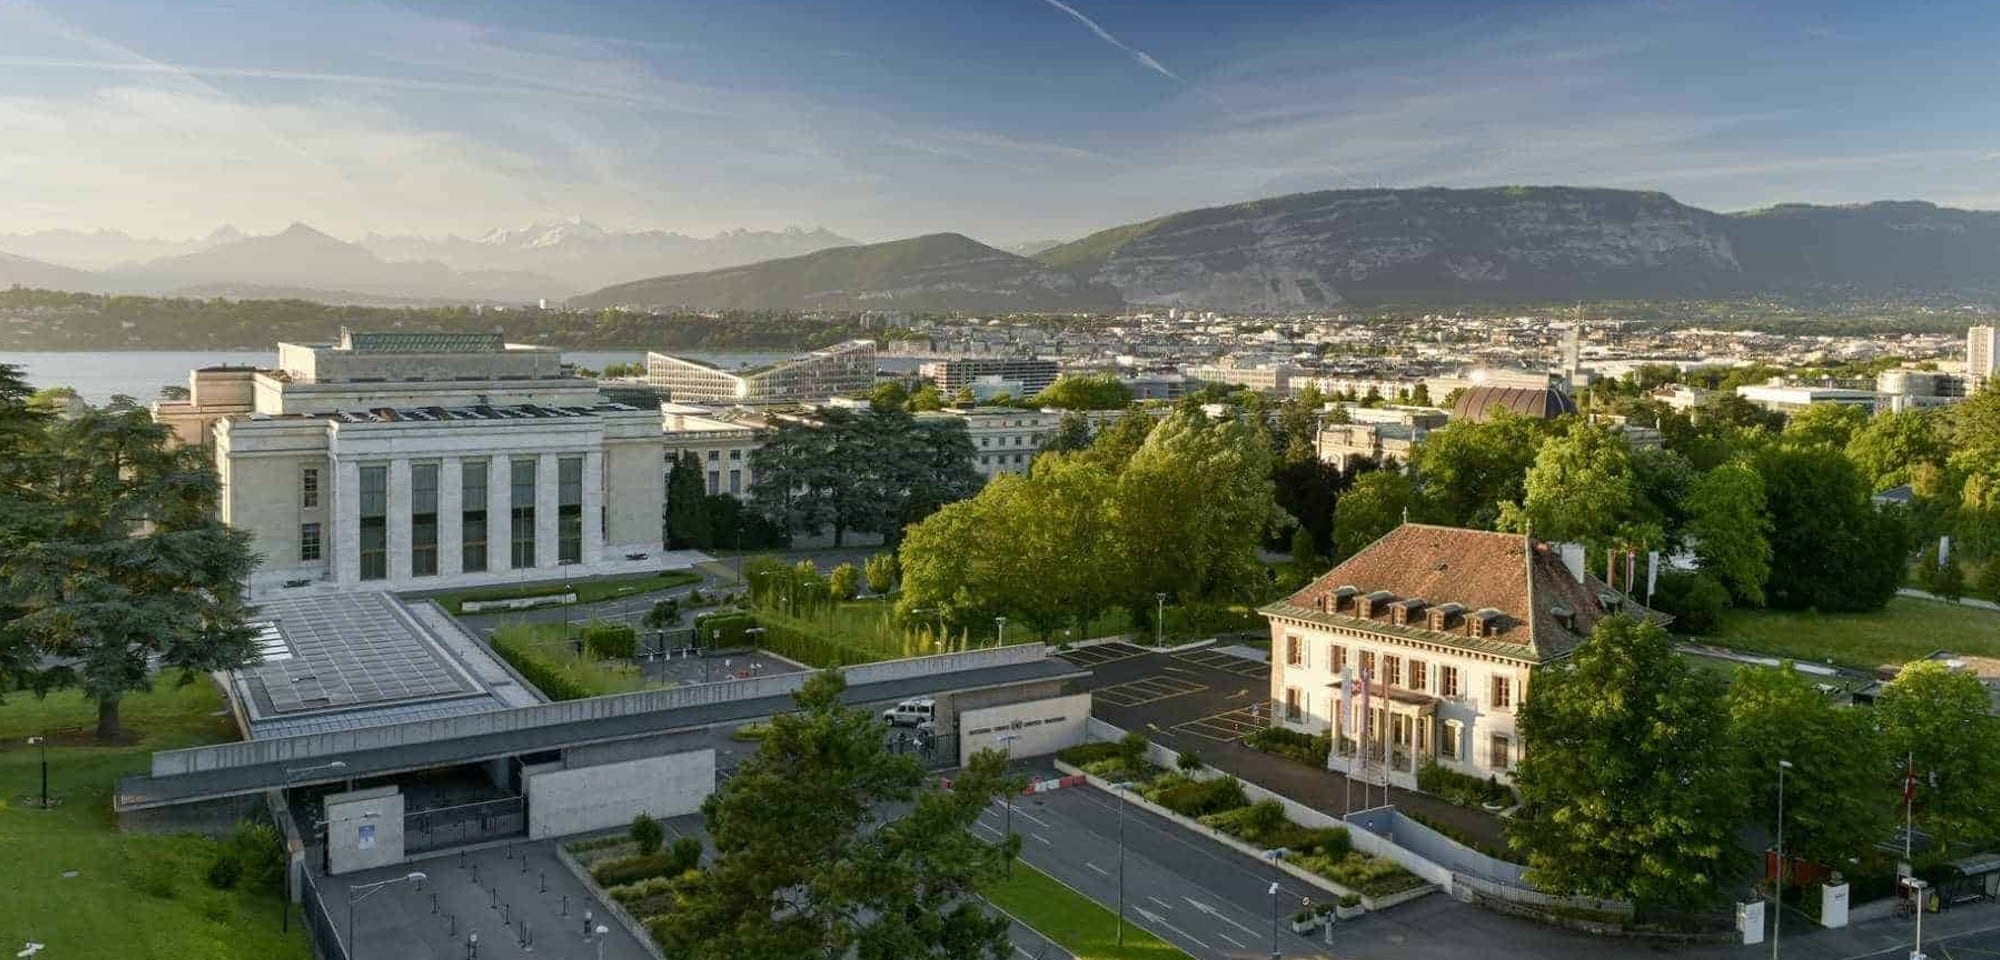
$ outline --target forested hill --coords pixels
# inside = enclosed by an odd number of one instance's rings
[[[781,351],[812,348],[856,337],[883,338],[892,334],[878,321],[854,314],[808,316],[788,311],[726,311],[712,314],[542,311],[527,309],[477,311],[469,307],[408,308],[331,305],[302,300],[243,300],[109,296],[16,288],[0,290],[0,350],[269,350],[279,341],[318,342],[335,338],[341,328],[502,332],[513,342],[551,344],[573,349],[659,349]]]

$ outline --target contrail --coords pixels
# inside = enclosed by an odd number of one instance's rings
[[[1099,38],[1133,57],[1142,65],[1177,82],[1182,82],[1179,77],[1150,55],[1123,42],[1084,14],[1060,0],[1043,0],[1049,5],[1069,15],[1084,25]]]

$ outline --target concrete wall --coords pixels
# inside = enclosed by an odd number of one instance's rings
[[[790,694],[800,688],[811,674],[795,673],[598,697],[401,724],[269,740],[249,741],[154,753],[151,759],[151,776],[164,777],[219,769],[338,756],[348,753],[653,712],[691,706]],[[862,665],[844,671],[850,689],[870,683],[947,674],[1045,660],[1048,650],[1041,643]]]
[[[605,441],[602,478],[606,511],[604,544],[621,556],[631,548],[654,551],[661,549],[665,497],[664,446],[657,433],[651,441]]]
[[[240,820],[255,817],[266,808],[264,794],[246,794],[188,804],[119,812],[118,827],[123,832],[142,834],[172,834],[195,833],[218,838],[228,835]]]
[[[1356,812],[1346,817],[1347,822],[1362,830],[1384,838],[1458,874],[1467,874],[1490,882],[1526,888],[1525,867],[1489,856],[1457,842],[1403,815],[1391,805]]]
[[[523,769],[530,835],[532,839],[581,833],[627,825],[642,811],[660,819],[697,812],[714,787],[715,752],[711,749],[568,769],[559,764],[545,764]]]
[[[959,712],[960,763],[968,762],[972,754],[982,749],[1004,750],[1015,758],[1041,756],[1085,742],[1085,721],[1089,716],[1090,694],[1082,693]],[[1002,736],[1014,736],[1020,739],[1005,743],[1000,741]]]
[[[326,796],[324,800],[328,839],[330,874],[337,875],[404,862],[404,800],[398,787],[391,785]]]

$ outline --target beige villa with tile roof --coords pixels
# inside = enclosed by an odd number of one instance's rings
[[[1516,726],[1516,711],[1530,693],[1536,668],[1568,656],[1601,619],[1617,612],[1657,616],[1583,570],[1582,552],[1516,535],[1406,522],[1296,593],[1262,608],[1272,633],[1271,699],[1277,723],[1313,735],[1334,731],[1336,747],[1328,768],[1403,787],[1415,787],[1416,772],[1427,762],[1482,778],[1508,779],[1524,748]],[[1359,748],[1366,728],[1368,750]]]

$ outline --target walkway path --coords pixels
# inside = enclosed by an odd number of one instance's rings
[[[1904,597],[1927,600],[1943,603],[1955,603],[1959,605],[1985,610],[2000,612],[2000,603],[1976,598],[1967,597],[1954,601],[1932,593],[1909,587],[1902,587],[1897,590],[1897,594]]]

